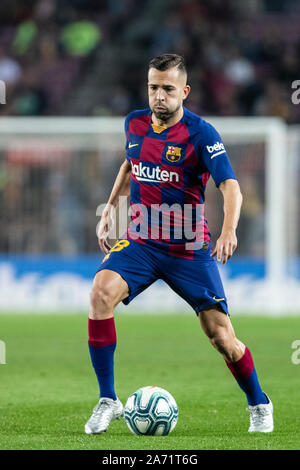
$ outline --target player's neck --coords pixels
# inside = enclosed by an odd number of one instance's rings
[[[162,120],[158,119],[152,112],[152,123],[158,126],[165,127],[170,127],[176,124],[182,119],[184,112],[183,107],[181,107],[176,114],[175,114],[167,121]]]

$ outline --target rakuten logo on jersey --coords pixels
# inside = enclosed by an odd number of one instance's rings
[[[133,164],[131,161],[132,173],[138,181],[150,182],[154,183],[167,182],[179,182],[179,174],[173,171],[163,170],[158,166],[154,167],[150,167],[142,163],[144,162],[139,162],[139,164]]]

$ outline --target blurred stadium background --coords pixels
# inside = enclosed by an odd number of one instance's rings
[[[226,267],[221,269],[231,311],[239,313],[266,313],[273,314],[300,313],[300,228],[299,207],[300,185],[300,105],[292,102],[292,83],[300,78],[300,2],[296,0],[252,0],[246,3],[235,0],[45,0],[2,0],[0,6],[0,78],[6,85],[6,104],[0,104],[0,311],[34,312],[65,311],[87,312],[92,278],[102,258],[96,239],[97,207],[106,201],[124,154],[123,120],[127,112],[147,106],[146,85],[147,64],[150,58],[163,52],[175,52],[186,57],[192,91],[185,105],[217,126],[227,147],[244,195],[244,202],[238,231],[239,247]],[[158,281],[126,309],[149,312],[156,310],[190,311],[189,307]],[[219,234],[222,213],[222,197],[211,182],[207,190],[206,215],[214,242]]]

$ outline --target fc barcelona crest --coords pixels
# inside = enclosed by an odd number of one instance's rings
[[[173,163],[177,162],[180,160],[181,156],[181,151],[182,149],[180,147],[168,146],[168,151],[167,149],[166,156],[167,160]]]

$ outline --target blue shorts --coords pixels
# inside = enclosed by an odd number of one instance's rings
[[[122,301],[125,305],[129,304],[134,298],[157,280],[162,279],[182,298],[195,310],[196,314],[208,307],[217,304],[225,314],[229,314],[225,294],[216,261],[210,256],[211,252],[210,243],[207,248],[198,250],[194,259],[171,256],[165,251],[154,247],[148,244],[142,244],[131,240],[121,239],[104,258],[98,272],[104,269],[115,271],[125,280],[129,288],[129,296]]]

